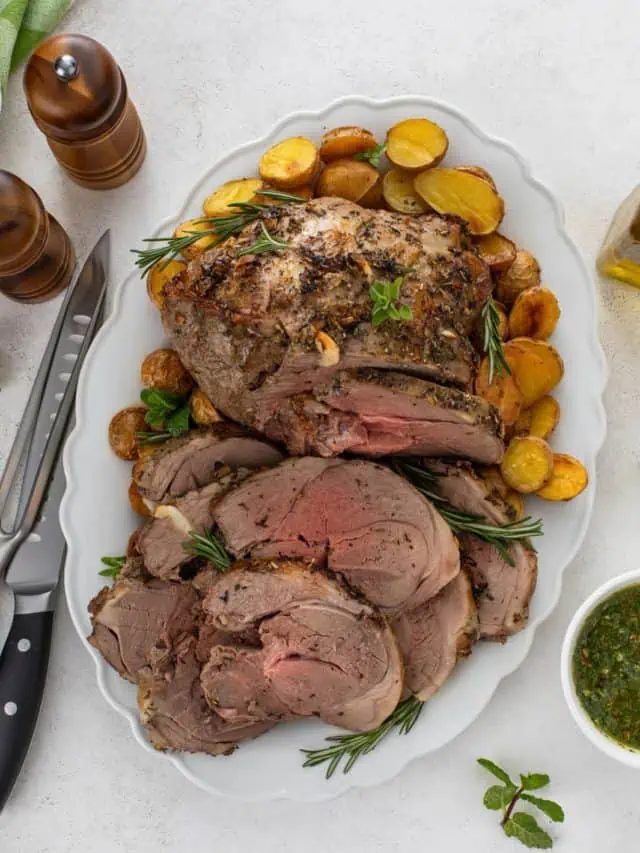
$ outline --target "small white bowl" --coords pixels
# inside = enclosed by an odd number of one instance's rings
[[[569,708],[576,723],[586,737],[605,754],[627,765],[640,769],[640,750],[626,748],[604,734],[596,727],[580,702],[576,692],[572,671],[572,662],[576,641],[586,620],[601,602],[619,589],[640,583],[640,570],[635,570],[611,579],[593,592],[576,612],[566,632],[561,654],[561,678],[564,695]]]

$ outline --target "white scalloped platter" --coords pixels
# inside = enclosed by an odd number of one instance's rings
[[[153,234],[168,234],[180,221],[199,215],[201,202],[212,189],[230,179],[255,174],[260,155],[275,142],[296,134],[318,140],[325,129],[343,125],[360,125],[371,129],[381,139],[392,124],[411,116],[426,116],[443,126],[451,140],[446,165],[473,163],[489,169],[508,207],[500,230],[539,257],[545,282],[556,294],[564,311],[552,341],[565,360],[566,376],[555,393],[564,413],[552,442],[555,449],[577,455],[589,469],[590,485],[582,495],[568,504],[549,504],[536,499],[528,501],[527,511],[544,519],[545,536],[539,541],[539,581],[532,603],[528,627],[504,646],[484,643],[477,646],[470,658],[462,661],[442,690],[427,704],[415,728],[407,736],[391,735],[371,754],[359,760],[348,774],[337,772],[327,782],[322,768],[303,769],[300,747],[320,747],[330,728],[316,721],[282,725],[258,739],[243,745],[230,757],[157,753],[158,759],[171,761],[187,778],[210,793],[245,801],[285,798],[301,801],[317,801],[334,797],[351,788],[369,787],[391,779],[414,759],[438,749],[461,733],[486,707],[500,681],[524,662],[538,625],[549,615],[559,599],[563,571],[574,557],[584,537],[592,509],[595,490],[595,457],[605,437],[605,416],[601,398],[606,380],[605,360],[598,340],[594,285],[565,230],[561,210],[550,192],[532,177],[526,164],[510,145],[485,134],[456,109],[430,98],[410,96],[377,101],[355,96],[336,101],[323,110],[298,112],[280,121],[266,137],[240,147],[209,168],[188,195],[182,209],[159,225]],[[98,684],[107,701],[129,721],[133,735],[142,746],[151,749],[136,714],[135,689],[112,671],[85,639],[90,630],[86,605],[103,584],[97,573],[101,555],[122,553],[129,534],[137,524],[126,497],[131,465],[114,458],[107,441],[107,425],[114,412],[137,401],[139,392],[138,368],[145,354],[164,343],[162,325],[136,269],[116,290],[113,310],[90,350],[79,382],[76,427],[66,446],[64,460],[68,486],[60,515],[67,542],[66,591],[70,611],[79,635],[95,661]]]

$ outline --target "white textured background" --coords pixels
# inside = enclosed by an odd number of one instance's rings
[[[265,132],[281,116],[300,107],[320,107],[341,94],[426,94],[451,101],[487,131],[511,140],[564,204],[569,230],[590,266],[612,210],[640,179],[640,63],[638,56],[640,8],[636,0],[471,0],[438,3],[410,0],[395,5],[381,0],[267,0],[126,0],[78,0],[65,28],[93,35],[108,46],[122,66],[149,137],[149,155],[140,175],[127,186],[101,195],[73,186],[59,170],[27,113],[18,76],[11,80],[0,120],[0,166],[16,172],[33,186],[70,233],[81,258],[107,225],[113,230],[113,283],[125,276],[130,264],[128,249],[178,206],[202,169],[233,146]],[[520,671],[505,681],[480,719],[450,746],[414,764],[391,784],[322,805],[235,805],[209,798],[134,744],[127,725],[99,696],[92,663],[75,636],[63,603],[58,609],[51,666],[41,719],[21,778],[0,820],[0,851],[13,853],[154,853],[185,850],[277,853],[428,850],[440,853],[514,851],[519,845],[500,836],[495,815],[482,809],[481,796],[488,779],[473,763],[483,753],[515,770],[549,771],[554,782],[549,792],[565,805],[568,822],[553,831],[559,853],[626,853],[640,846],[639,775],[603,757],[575,730],[562,699],[557,668],[561,639],[574,609],[598,583],[637,564],[640,557],[640,525],[638,521],[640,292],[601,281],[601,333],[612,373],[607,396],[609,436],[599,462],[599,488],[593,522],[580,556],[568,570],[561,604],[536,636],[532,652]],[[20,307],[0,297],[0,463],[7,452],[58,305]]]

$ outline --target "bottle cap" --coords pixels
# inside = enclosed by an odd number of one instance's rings
[[[100,136],[116,124],[127,103],[127,87],[121,71],[111,54],[98,42],[84,35],[72,34],[61,34],[49,38],[42,42],[32,55],[26,67],[24,77],[24,89],[30,111],[37,125],[51,139],[63,142],[78,142],[90,140]]]

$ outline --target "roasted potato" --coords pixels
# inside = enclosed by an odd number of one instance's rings
[[[475,165],[465,165],[456,167],[457,170],[474,175],[484,180],[497,192],[497,187],[493,178],[489,172],[481,166]]]
[[[196,424],[204,426],[219,422],[223,419],[213,405],[208,397],[200,388],[196,388],[191,395],[190,401],[191,415]]]
[[[519,493],[524,494],[536,492],[541,489],[551,476],[553,467],[553,454],[548,444],[542,439],[535,437],[528,436],[513,438],[507,448],[499,469],[506,484]]]
[[[346,158],[361,153],[375,149],[377,142],[372,132],[363,128],[355,126],[344,126],[329,130],[323,136],[320,143],[320,156],[323,161],[328,163],[338,159]]]
[[[547,483],[537,491],[537,496],[550,501],[568,501],[580,494],[588,484],[588,473],[582,463],[570,455],[562,454],[553,454],[553,460],[552,473]]]
[[[329,163],[322,172],[318,181],[316,189],[317,196],[331,196],[343,198],[357,203],[365,207],[375,207],[380,204],[382,197],[382,181],[379,172],[368,163],[352,159],[341,159]]]
[[[156,444],[144,444],[138,447],[138,461],[144,461],[153,455],[160,447]],[[135,472],[134,474],[134,479],[136,479]],[[134,464],[134,473],[136,467]]]
[[[497,466],[487,466],[478,469],[478,473],[488,489],[489,495],[493,495],[506,500],[507,495],[511,491],[502,477],[500,470]]]
[[[540,267],[535,257],[525,250],[519,249],[508,268],[497,276],[495,294],[497,299],[509,308],[520,294],[526,289],[540,285]]]
[[[545,340],[551,336],[557,324],[560,314],[560,309],[558,301],[554,294],[548,288],[536,286],[523,291],[516,299],[509,315],[509,332],[511,337],[527,337],[541,340]]]
[[[474,235],[485,235],[494,232],[502,219],[504,212],[503,200],[488,182],[474,174],[450,168],[436,168],[427,170],[417,175],[414,181],[414,187],[426,204],[440,214],[454,214],[466,220],[470,231]]]
[[[522,404],[524,408],[528,408],[545,396],[558,385],[564,373],[564,365],[561,357],[556,349],[546,342],[522,337],[510,340],[504,344],[503,349],[505,357],[512,371],[515,380],[522,394]]]
[[[411,215],[418,215],[426,212],[427,207],[423,200],[416,192],[413,185],[413,177],[409,174],[398,169],[392,169],[384,175],[382,182],[382,188],[384,200],[391,209],[398,212]]]
[[[489,385],[489,360],[486,356],[482,361],[477,375],[475,389],[477,394],[495,407],[499,411],[505,427],[515,423],[522,405],[522,394],[514,378],[505,371],[494,373],[493,380]]]
[[[522,410],[515,425],[517,435],[531,435],[545,439],[549,437],[559,422],[560,414],[560,407],[557,401],[549,395],[543,397],[527,409]]]
[[[136,436],[137,432],[149,431],[145,421],[146,408],[137,406],[126,408],[116,413],[110,421],[108,432],[109,444],[116,455],[123,460],[133,460],[137,458],[137,440]]]
[[[180,251],[182,256],[188,260],[194,259],[213,246],[220,240],[214,234],[210,233]],[[207,231],[211,231],[212,225],[195,219],[186,221],[182,223],[175,229],[174,236],[178,238],[186,236],[194,232]]]
[[[246,203],[255,202],[260,189],[264,188],[264,182],[257,178],[247,178],[229,181],[218,188],[206,198],[203,204],[203,213],[208,217],[226,216],[236,212],[235,208],[229,206],[238,203]]]
[[[386,153],[387,157],[393,165],[410,172],[415,172],[435,166],[442,160],[448,150],[448,139],[446,133],[439,125],[424,118],[415,118],[402,121],[393,126],[388,132],[386,138]]]
[[[273,146],[264,153],[259,164],[259,174],[269,184],[278,189],[287,190],[307,185],[313,182],[319,169],[320,159],[317,147],[311,140],[304,137],[299,136],[286,139]]]
[[[135,512],[143,516],[150,517],[152,516],[152,512],[150,511],[140,493],[134,480],[131,480],[128,491],[128,496],[131,507]]]
[[[168,348],[162,348],[148,354],[142,362],[140,373],[142,385],[145,387],[178,394],[187,394],[194,385],[193,379],[180,360],[175,350]]]
[[[480,255],[489,267],[492,273],[502,272],[508,269],[513,262],[516,256],[516,247],[514,243],[496,231],[495,233],[477,238],[474,243]]]
[[[163,290],[167,283],[186,268],[186,262],[174,260],[169,261],[161,260],[152,267],[147,276],[147,292],[151,300],[158,309],[162,308],[164,301]]]

